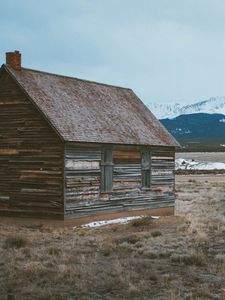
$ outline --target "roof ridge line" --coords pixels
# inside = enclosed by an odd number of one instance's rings
[[[115,88],[123,89],[131,91],[133,90],[130,88],[114,85],[100,82],[84,79],[70,76],[57,74],[55,73],[47,72],[45,71],[22,67],[21,70],[29,71],[33,72],[40,73],[48,75],[52,75],[53,76],[65,78],[77,80],[82,81],[99,85],[102,85]],[[8,68],[10,68],[11,67],[6,64],[2,64],[4,65]]]

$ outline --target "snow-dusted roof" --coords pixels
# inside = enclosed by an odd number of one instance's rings
[[[134,93],[131,89],[123,88],[70,77],[56,75],[29,69],[23,68],[18,72],[6,64],[2,66],[17,82],[30,98],[38,107],[63,139],[64,141],[124,144],[145,145],[180,146],[176,141],[149,110]]]

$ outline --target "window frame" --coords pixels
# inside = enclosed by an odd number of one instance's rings
[[[141,188],[144,190],[148,190],[151,188],[152,184],[152,166],[151,168],[152,162],[152,154],[151,149],[142,149],[141,154],[141,169],[142,179]]]
[[[114,167],[113,160],[113,148],[109,146],[105,147],[103,147],[101,153],[101,193],[108,193],[112,191],[113,187],[113,165]]]

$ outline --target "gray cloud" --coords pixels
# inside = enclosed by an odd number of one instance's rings
[[[184,1],[176,0],[138,0],[73,0],[44,0],[35,1],[31,0],[9,0],[1,5],[1,9],[0,30],[1,52],[17,49],[22,50],[24,66],[124,86],[131,87],[145,102],[154,101],[164,102],[177,101],[191,101],[225,94],[225,0],[188,0]]]

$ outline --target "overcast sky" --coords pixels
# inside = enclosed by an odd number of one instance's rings
[[[0,37],[1,63],[5,62],[5,52],[17,49],[21,51],[23,56],[23,66],[36,69],[108,83],[132,88],[145,103],[152,102],[168,103],[172,101],[188,103],[209,98],[213,96],[225,96],[225,0],[37,0],[1,0]]]

